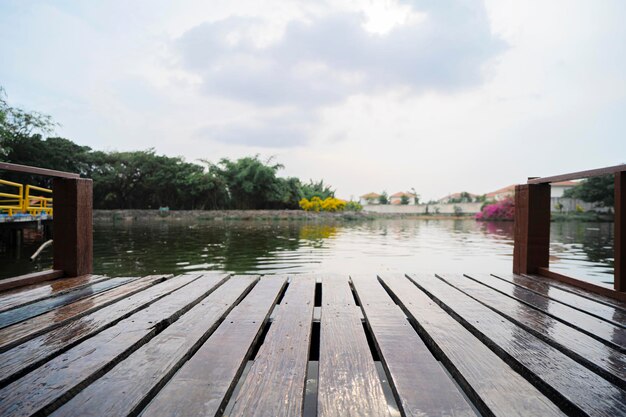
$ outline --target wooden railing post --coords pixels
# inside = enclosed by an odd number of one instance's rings
[[[69,178],[54,178],[53,184],[54,200],[54,217],[53,221],[54,233],[54,269],[63,270],[67,276],[73,277],[93,273],[93,241],[92,230],[93,188],[91,179]]]
[[[615,172],[614,193],[615,200],[614,205],[615,218],[614,221],[614,289],[617,291],[626,292],[626,171]]]
[[[513,272],[517,274],[537,273],[539,268],[549,266],[550,213],[550,184],[527,184],[515,186],[515,209],[514,242]]]

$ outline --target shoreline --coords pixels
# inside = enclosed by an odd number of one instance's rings
[[[440,214],[426,215],[420,214],[396,213],[348,212],[308,212],[301,210],[171,210],[163,213],[157,209],[127,209],[99,210],[93,210],[93,220],[99,222],[116,222],[121,221],[130,222],[153,221],[157,220],[164,221],[180,221],[187,220],[210,221],[250,220],[303,221],[366,221],[382,219],[446,220],[474,220],[472,215],[454,215]]]

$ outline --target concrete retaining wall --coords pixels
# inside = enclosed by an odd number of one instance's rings
[[[364,211],[371,213],[394,214],[474,214],[478,213],[483,203],[458,203],[456,204],[431,204],[409,205],[370,205],[364,206]],[[458,209],[454,210],[456,206]]]

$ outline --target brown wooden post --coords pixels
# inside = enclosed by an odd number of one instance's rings
[[[516,186],[515,195],[514,255],[513,260],[513,272],[517,274],[537,273],[539,267],[549,267],[550,212],[550,183],[543,184],[526,184]]]
[[[614,227],[614,289],[617,291],[626,292],[626,171],[615,172],[614,194],[615,198],[614,209],[615,214]]]
[[[54,213],[53,217],[54,239],[54,269],[63,270],[66,276],[73,277],[93,273],[93,247],[92,226],[93,192],[91,179],[55,178],[53,182],[53,203]]]

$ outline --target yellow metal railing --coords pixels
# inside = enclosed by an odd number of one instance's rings
[[[17,193],[0,192],[0,211],[7,211],[10,217],[14,215],[14,214],[22,212],[23,208],[23,194],[24,188],[22,184],[12,182],[0,179],[0,185],[3,185],[17,188]]]
[[[0,179],[0,185],[2,185],[14,188],[11,192],[0,192],[0,213],[5,212],[10,216],[20,213],[27,213],[33,215],[44,213],[51,216],[53,212],[53,198],[42,195],[39,193],[52,194],[52,190],[46,188],[30,185],[25,186],[21,184],[5,180]],[[33,191],[38,194],[32,194]]]
[[[32,195],[30,191],[35,191],[52,194],[52,190],[32,185],[26,185],[25,193],[23,201],[23,211],[34,215],[44,213],[51,215],[53,210],[52,205],[53,200],[52,197],[46,197],[39,195]]]

